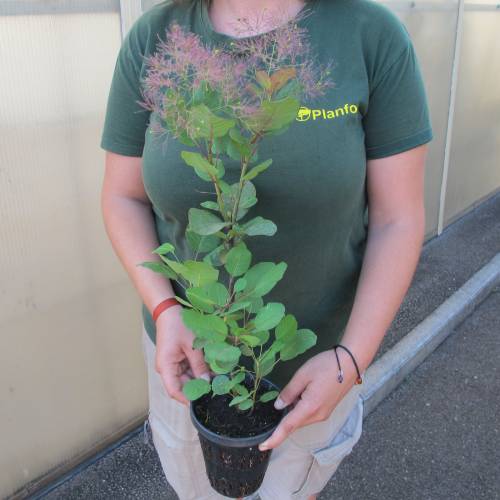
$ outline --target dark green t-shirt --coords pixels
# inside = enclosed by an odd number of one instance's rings
[[[396,154],[430,141],[433,137],[424,85],[412,42],[404,25],[387,7],[372,0],[317,0],[306,7],[312,12],[298,23],[308,29],[310,40],[320,62],[334,61],[332,76],[335,85],[326,95],[311,102],[302,102],[298,117],[283,135],[264,137],[259,146],[259,160],[273,158],[271,167],[254,179],[258,200],[245,219],[260,215],[275,222],[278,228],[275,236],[254,236],[245,240],[253,255],[252,265],[261,261],[286,262],[288,266],[283,278],[264,298],[265,302],[281,302],[297,319],[299,328],[309,328],[318,335],[317,345],[291,361],[279,362],[267,377],[282,387],[308,358],[340,341],[351,311],[366,244],[368,217],[366,182],[366,160]],[[210,198],[204,193],[209,185],[184,164],[179,153],[189,148],[172,138],[160,141],[148,130],[150,113],[139,106],[141,78],[145,75],[144,57],[154,52],[159,36],[164,40],[166,27],[174,20],[212,45],[231,40],[229,36],[215,32],[208,16],[205,2],[199,1],[177,6],[166,0],[145,12],[133,25],[124,40],[117,59],[109,95],[101,143],[103,149],[124,155],[143,157],[143,176],[145,189],[152,203],[159,243],[172,242],[181,260],[194,258],[185,238],[188,209]],[[239,163],[224,159],[226,170],[225,180],[231,184],[239,178]],[[150,313],[143,303],[142,312],[147,333],[155,341],[155,326]],[[183,298],[183,288],[172,280],[174,291]]]

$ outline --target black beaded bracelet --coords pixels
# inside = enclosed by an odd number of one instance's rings
[[[343,372],[340,363],[336,348],[334,346],[334,351],[336,358],[339,371],[338,375],[337,376],[338,382],[341,383],[343,382]]]
[[[337,344],[333,346],[337,360],[338,368],[339,366],[339,371],[338,378],[339,382],[342,382],[343,378],[343,373],[341,369],[339,360],[338,355],[336,349],[339,347],[345,350],[350,356],[355,366],[358,375],[355,384],[361,384],[362,382],[362,378],[356,361],[353,355],[348,348],[340,344]]]

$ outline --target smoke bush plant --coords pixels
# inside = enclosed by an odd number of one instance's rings
[[[142,83],[140,105],[151,111],[150,128],[154,135],[171,135],[196,151],[181,151],[182,160],[202,179],[214,187],[214,197],[189,210],[186,237],[195,258],[181,262],[176,256],[174,246],[167,241],[153,251],[161,260],[139,264],[178,282],[185,290],[186,299],[175,296],[184,307],[181,314],[184,324],[196,335],[192,348],[203,349],[205,360],[216,375],[211,382],[196,377],[183,385],[183,392],[190,401],[210,392],[214,395],[231,394],[230,406],[236,405],[239,410],[250,410],[257,403],[270,401],[278,395],[277,391],[264,392],[257,400],[257,392],[262,378],[271,372],[277,362],[290,360],[316,344],[316,334],[309,329],[299,328],[295,316],[285,313],[285,306],[277,301],[264,304],[263,298],[284,275],[287,263],[260,262],[252,264],[252,254],[245,242],[247,238],[260,235],[273,236],[278,228],[273,222],[258,215],[249,218],[247,214],[257,203],[256,189],[252,180],[271,166],[272,158],[258,163],[258,145],[262,137],[284,133],[298,114],[300,98],[320,96],[330,84],[330,64],[321,66],[315,63],[305,30],[296,24],[297,16],[294,21],[285,22],[275,29],[255,36],[233,39],[230,43],[214,48],[204,45],[196,34],[185,31],[175,23],[167,29],[165,40],[159,39],[156,52],[145,59],[147,71]],[[241,167],[239,182],[229,184],[224,181],[224,160],[228,157],[239,162]],[[253,358],[253,372],[238,364],[242,355]],[[219,282],[219,266],[224,267],[229,276],[229,283]],[[250,391],[243,384],[246,372],[254,383]],[[262,348],[269,340],[273,329],[272,342],[267,350]]]

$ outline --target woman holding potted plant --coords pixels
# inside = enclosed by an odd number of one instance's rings
[[[115,67],[101,144],[107,152],[102,205],[107,232],[115,250],[143,300],[144,346],[149,376],[151,429],[165,474],[182,500],[232,497],[235,483],[220,467],[209,481],[210,452],[233,471],[237,456],[224,449],[214,452],[203,444],[200,410],[217,397],[243,419],[258,414],[258,408],[276,408],[275,422],[248,445],[254,455],[244,455],[244,481],[260,460],[267,468],[258,489],[261,499],[314,499],[361,436],[362,413],[361,381],[410,284],[420,253],[424,230],[423,175],[427,146],[432,137],[424,87],[415,54],[406,29],[388,9],[370,0],[264,2],[271,12],[282,11],[281,22],[253,29],[263,12],[264,3],[233,0],[199,1],[163,2],[142,15],[126,36]],[[307,31],[312,52],[304,51],[303,29]],[[232,22],[245,16],[246,32]],[[270,384],[258,393],[255,387],[267,377]],[[256,491],[242,486],[240,497]],[[250,72],[255,81],[241,87]],[[231,448],[231,435],[221,440]],[[167,130],[172,137],[157,141]],[[297,57],[314,53],[317,59]]]

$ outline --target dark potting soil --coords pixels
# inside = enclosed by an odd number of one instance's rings
[[[266,387],[265,381],[261,381],[256,396],[256,401],[253,407],[247,410],[238,410],[237,405],[229,406],[229,402],[234,398],[229,394],[220,395],[206,394],[194,402],[194,412],[197,418],[207,429],[220,435],[231,437],[251,437],[265,432],[269,429],[273,427],[281,420],[284,410],[276,410],[274,407],[274,399],[264,403],[258,401],[260,395],[275,388]],[[252,384],[247,380],[241,383],[249,390],[253,388]]]

